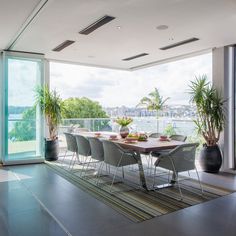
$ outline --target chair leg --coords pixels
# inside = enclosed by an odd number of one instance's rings
[[[168,184],[170,181],[170,169],[168,172]]]
[[[150,154],[149,152],[149,158],[151,163],[150,168],[150,175],[152,175],[152,171],[153,163],[153,158]]]
[[[78,152],[76,152],[76,157],[77,159],[79,164],[81,164],[80,158]]]
[[[73,161],[74,157],[74,153],[73,153],[70,161],[68,169],[70,170],[70,169],[72,165],[72,169],[73,168],[75,160],[74,163]],[[73,163],[73,166],[72,164]]]
[[[175,168],[175,166],[172,159],[170,158],[169,158],[171,162],[173,169],[173,173],[175,177],[175,181],[176,180],[179,191],[181,198],[180,200],[182,201],[183,200],[183,196],[181,188],[179,182],[179,177],[177,172]]]
[[[101,179],[99,179],[101,175],[101,171],[103,167],[104,163],[105,162],[101,162],[101,163],[98,170],[97,177],[96,176],[97,180],[95,184],[98,185],[99,185],[99,180]]]
[[[66,150],[63,158],[61,162],[61,165],[63,165],[66,155],[68,151],[69,150]]]
[[[96,167],[97,171],[95,177],[95,182],[96,184],[99,173],[100,168],[102,164],[102,162],[97,163],[99,164],[98,167],[97,169]]]
[[[155,182],[156,170],[156,165],[154,169],[153,183],[153,190],[155,186]]]
[[[109,192],[111,193],[112,188],[114,183],[117,171],[119,167],[117,165],[115,172],[113,176],[112,182],[110,186]]]
[[[124,180],[124,167],[122,165],[122,177]]]
[[[176,181],[178,186],[179,192],[180,193],[181,199],[180,199],[182,201],[183,200],[183,194],[182,194],[182,191],[179,183],[179,178],[178,175],[177,175],[177,178]],[[176,173],[177,174],[177,173]]]
[[[199,184],[201,189],[202,195],[204,194],[203,188],[201,183],[198,171],[196,167],[195,168],[195,169],[197,176]]]
[[[89,160],[91,161],[88,161],[86,168],[84,171],[86,173],[88,170],[90,163],[91,165],[92,159],[93,158],[89,157],[90,159]],[[85,165],[86,165],[86,164],[85,163]]]
[[[120,164],[123,158],[123,154],[122,154],[120,159],[116,167],[115,174],[114,172],[112,183],[110,187],[109,191],[110,193],[113,186],[115,179],[117,171],[120,166]]]
[[[85,160],[83,164],[82,171],[81,169],[80,177],[82,177],[83,171],[84,171],[87,160],[89,157],[87,156],[86,155]]]

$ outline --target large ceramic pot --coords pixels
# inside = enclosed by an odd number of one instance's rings
[[[59,153],[59,144],[58,139],[54,140],[45,140],[45,159],[48,161],[54,161],[58,159]]]
[[[129,132],[129,128],[126,126],[121,126],[120,129],[120,135],[122,138],[126,138],[128,136]]]
[[[204,145],[200,153],[199,160],[200,166],[202,167],[203,171],[211,173],[215,173],[219,172],[219,170],[222,164],[222,157],[221,152],[218,145],[212,146],[208,146]]]

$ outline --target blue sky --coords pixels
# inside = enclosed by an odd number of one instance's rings
[[[56,89],[63,99],[71,97],[87,97],[98,102],[104,107],[112,107],[126,105],[124,106],[133,107],[137,105],[142,97],[147,96],[156,86],[163,97],[170,97],[167,104],[175,105],[188,104],[189,96],[187,92],[189,83],[196,76],[204,74],[208,75],[209,80],[211,80],[212,72],[212,53],[206,54],[172,62],[166,64],[158,65],[132,72],[92,67],[52,62],[50,64],[50,70],[51,88]]]

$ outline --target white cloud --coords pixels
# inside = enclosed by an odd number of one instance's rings
[[[189,81],[194,79],[195,76],[205,74],[211,79],[212,62],[211,53],[195,57],[172,62],[167,64],[159,65],[131,72],[107,69],[75,65],[56,63],[50,63],[51,69],[51,87],[57,89],[63,99],[70,97],[81,97],[85,96],[101,103],[103,107],[123,106],[136,106],[140,99],[152,91],[154,87],[157,87],[163,97],[170,97],[167,104],[188,104],[189,95],[187,93]]]

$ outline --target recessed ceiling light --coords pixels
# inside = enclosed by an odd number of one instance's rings
[[[185,39],[187,40],[180,41],[176,43],[172,44],[159,48],[161,50],[166,50],[180,46],[190,43],[194,42],[199,40],[199,38],[192,37],[194,38]]]
[[[140,54],[126,58],[122,59],[124,61],[128,61],[141,57],[149,55],[148,53],[142,53]]]
[[[119,26],[115,27],[119,30],[121,29],[121,26]]]
[[[51,50],[57,52],[58,52],[69,46],[74,43],[76,42],[72,40],[67,40],[63,42],[56,47]]]
[[[91,33],[102,26],[106,24],[115,19],[115,17],[106,15],[104,16],[91,24],[87,27],[79,32],[81,34],[87,35]]]
[[[156,29],[161,30],[165,30],[169,28],[167,25],[160,25],[156,27]]]

